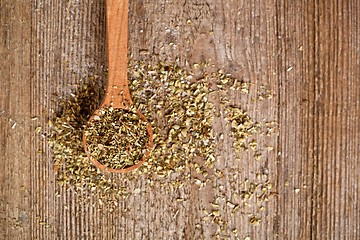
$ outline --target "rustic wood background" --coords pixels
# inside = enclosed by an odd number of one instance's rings
[[[258,85],[263,85],[276,94],[275,98],[253,109],[248,109],[250,114],[279,122],[279,135],[269,139],[276,150],[263,165],[270,170],[273,187],[280,195],[267,206],[267,218],[257,227],[247,221],[230,217],[228,223],[239,228],[239,240],[248,236],[253,239],[360,239],[360,127],[360,2],[356,0],[307,0],[303,1],[261,0],[155,0],[131,0],[129,10],[129,52],[133,53],[135,59],[143,59],[144,49],[161,60],[198,62],[210,58],[216,66]],[[204,225],[200,228],[194,227],[201,217],[199,213],[207,197],[189,186],[179,193],[158,186],[155,193],[136,195],[120,205],[133,209],[127,214],[100,212],[89,206],[76,205],[73,194],[69,191],[59,197],[55,196],[56,186],[50,151],[45,138],[33,131],[39,124],[46,130],[46,119],[52,116],[58,104],[51,95],[56,92],[61,97],[68,97],[73,85],[90,74],[102,72],[106,65],[105,0],[0,0],[0,198],[0,239],[211,239],[215,226]],[[239,162],[240,167],[250,171],[257,168],[257,163]],[[182,203],[175,203],[180,194],[186,200]],[[190,18],[192,25],[185,24]],[[37,115],[39,120],[30,120]]]

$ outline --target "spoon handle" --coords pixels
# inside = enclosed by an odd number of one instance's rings
[[[105,106],[114,106],[115,108],[122,107],[124,102],[127,105],[132,103],[128,86],[127,77],[127,51],[128,29],[128,8],[129,0],[106,0],[107,18],[107,27],[108,59],[108,80],[105,99],[102,105]]]

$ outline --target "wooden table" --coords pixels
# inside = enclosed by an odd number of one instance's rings
[[[257,227],[245,219],[226,214],[230,226],[239,228],[238,238],[266,239],[360,239],[360,127],[360,2],[356,0],[299,1],[233,0],[224,1],[214,0],[187,1],[183,0],[132,0],[130,4],[129,27],[129,52],[133,53],[133,59],[143,59],[148,53],[162,60],[196,63],[210,58],[216,66],[257,86],[262,85],[276,94],[274,98],[247,111],[253,116],[275,120],[279,125],[279,134],[268,139],[275,148],[264,162],[242,161],[236,165],[249,175],[261,166],[269,169],[273,188],[280,195],[268,203],[265,220]],[[50,151],[45,138],[33,130],[42,125],[42,132],[48,130],[46,119],[52,116],[57,109],[54,93],[63,98],[68,97],[73,85],[89,75],[103,72],[106,63],[105,0],[34,1],[2,0],[0,4],[0,182],[0,235],[3,239],[210,239],[216,228],[210,225],[195,226],[203,215],[201,211],[207,199],[206,195],[190,185],[180,192],[172,192],[169,187],[156,187],[153,193],[132,196],[120,205],[133,209],[127,214],[99,212],[94,208],[75,204],[75,197],[71,190],[58,197]],[[175,203],[180,194],[186,201]],[[230,162],[222,170],[227,173]],[[230,232],[231,240],[236,237]]]

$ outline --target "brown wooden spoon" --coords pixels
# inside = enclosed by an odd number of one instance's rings
[[[108,52],[108,79],[105,97],[100,107],[111,107],[115,108],[128,109],[130,105],[133,105],[130,95],[127,79],[127,52],[128,18],[128,4],[129,0],[106,0],[107,16],[107,30]],[[137,109],[137,112],[141,119],[148,122],[147,130],[149,139],[149,143],[147,147],[147,151],[143,158],[135,165],[122,169],[112,169],[105,166],[92,157],[87,148],[87,141],[84,133],[83,137],[83,142],[86,153],[92,163],[98,168],[108,172],[119,172],[117,173],[129,172],[139,167],[149,156],[153,146],[153,132],[150,124],[144,116]],[[99,109],[94,112],[94,113],[89,122],[93,119],[94,116],[99,114]]]

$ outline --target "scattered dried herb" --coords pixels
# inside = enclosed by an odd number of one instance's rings
[[[146,153],[148,144],[149,143],[147,129],[148,123],[141,118],[134,106],[130,106],[128,110],[122,109],[118,109],[111,107],[104,107],[99,110],[97,115],[95,115],[89,123],[85,131],[85,135],[87,142],[87,147],[88,151],[92,157],[105,166],[112,169],[122,169],[137,164],[143,157]]]
[[[228,106],[226,110],[226,119],[231,126],[231,131],[234,138],[234,143],[233,145],[237,152],[239,152],[244,151],[248,149],[245,143],[247,138],[252,135],[252,133],[257,131],[260,129],[259,128],[258,124],[254,124],[253,122],[246,112],[239,108],[232,106]]]
[[[214,117],[214,104],[208,100],[211,90],[209,86],[210,82],[208,78],[196,79],[190,74],[182,69],[176,64],[166,64],[161,62],[154,66],[146,64],[142,62],[135,61],[129,64],[129,86],[133,101],[137,107],[151,123],[154,133],[154,148],[151,155],[139,170],[142,173],[149,173],[154,172],[160,177],[164,177],[174,172],[182,172],[188,167],[195,167],[194,157],[202,158],[207,167],[213,167],[215,160],[215,148],[212,124]]]
[[[232,177],[237,176],[238,170],[231,172],[219,170],[221,152],[218,148],[219,143],[231,139],[234,143],[234,151],[237,155],[236,159],[241,159],[239,154],[249,148],[259,155],[260,150],[254,134],[260,130],[261,125],[253,121],[246,111],[229,103],[228,97],[241,94],[250,96],[249,84],[225,74],[221,71],[215,72],[204,70],[205,64],[194,64],[195,71],[202,72],[198,76],[182,69],[176,64],[159,63],[155,65],[150,65],[140,61],[131,61],[128,70],[130,92],[136,108],[140,110],[150,123],[154,133],[154,145],[152,153],[145,163],[134,172],[122,175],[105,173],[93,166],[88,159],[83,147],[82,137],[88,120],[100,103],[104,91],[98,84],[99,80],[89,81],[78,89],[71,97],[60,104],[62,109],[52,121],[52,132],[49,140],[54,151],[54,164],[57,171],[57,181],[59,185],[72,188],[84,201],[95,195],[99,197],[98,203],[102,207],[108,206],[116,207],[121,197],[143,193],[147,186],[129,188],[129,182],[140,175],[148,176],[147,181],[150,187],[156,177],[165,184],[180,188],[187,182],[193,183],[201,189],[206,187],[207,183],[212,184],[216,195],[211,209],[204,209],[203,221],[210,221],[218,226],[217,237],[222,237],[224,232],[235,230],[228,226],[227,217],[231,215],[252,217],[257,214],[259,219],[251,219],[252,223],[259,224],[261,215],[252,210],[252,205],[256,210],[277,193],[270,192],[271,185],[267,174],[258,173],[255,181],[245,181],[242,186],[232,187],[237,180],[227,181]],[[213,132],[214,121],[224,121],[228,123],[220,132]],[[267,133],[273,132],[276,124],[271,122],[265,125]],[[114,157],[102,155],[104,163],[111,164]],[[175,202],[183,203],[187,200],[179,196]],[[94,147],[95,151],[104,150],[97,143]],[[163,178],[173,174],[174,178]],[[198,176],[191,175],[189,169]],[[227,208],[231,214],[225,214]],[[220,141],[216,141],[215,134]],[[232,234],[239,234],[236,230]],[[108,145],[101,143],[103,147]],[[269,151],[273,148],[268,146]]]

